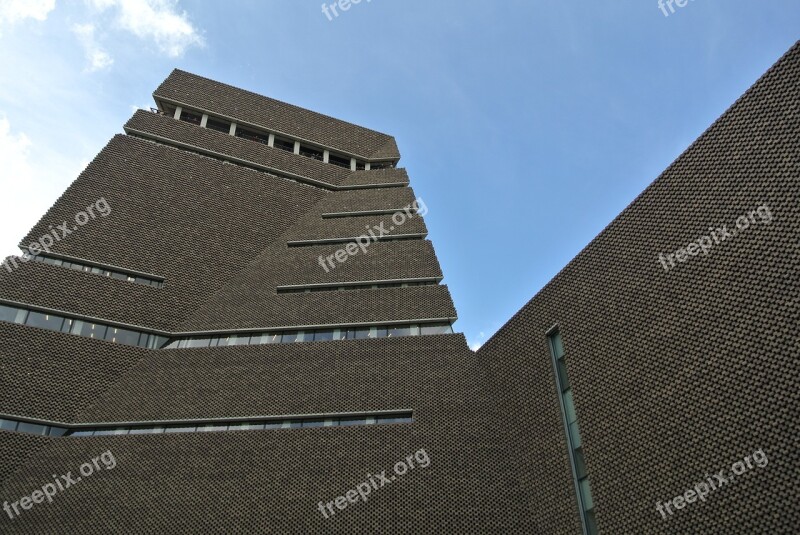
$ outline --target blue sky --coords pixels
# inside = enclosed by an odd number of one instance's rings
[[[154,88],[176,67],[395,135],[416,192],[430,208],[426,221],[460,317],[457,327],[474,347],[484,342],[587,244],[800,37],[800,1],[694,0],[665,17],[656,0],[557,1],[365,0],[330,20],[321,9],[322,0],[179,0],[0,0],[0,229],[0,257],[17,252],[16,244],[138,107],[150,107]]]

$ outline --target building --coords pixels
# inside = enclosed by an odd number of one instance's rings
[[[798,379],[798,232],[800,228],[800,48],[798,43],[477,353],[451,327],[457,316],[423,220],[426,207],[411,188],[392,137],[177,70],[154,92],[157,111],[136,113],[21,242],[29,256],[7,259],[0,275],[0,527],[2,533],[579,533],[790,532],[800,525]]]

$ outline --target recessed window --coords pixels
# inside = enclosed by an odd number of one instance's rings
[[[581,515],[586,532],[592,535],[597,533],[594,511],[594,505],[584,457],[582,440],[578,424],[573,394],[569,383],[565,358],[566,354],[561,334],[557,331],[549,335],[549,343],[554,365],[556,383],[561,396],[561,405],[575,484]]]
[[[294,141],[288,139],[275,136],[274,141],[274,148],[275,148],[289,152],[294,152],[294,148],[295,144]]]
[[[269,135],[265,133],[261,133],[241,127],[242,126],[237,125],[235,136],[241,138],[251,141],[268,145]]]
[[[202,114],[195,113],[187,110],[181,110],[180,120],[183,121],[188,122],[193,124],[200,125],[202,121]]]
[[[434,335],[451,334],[453,333],[453,329],[451,325],[447,323],[443,323],[439,324],[424,324],[420,325],[421,335]]]
[[[138,345],[140,333],[124,329],[113,327],[108,327],[106,334],[105,339],[114,343],[118,343],[126,345]]]
[[[230,130],[231,123],[215,119],[209,117],[205,126],[209,129],[228,134]]]
[[[351,162],[350,158],[341,157],[330,153],[329,158],[329,163],[333,165],[348,169],[352,168],[351,167]]]
[[[32,327],[40,328],[55,331],[60,331],[64,320],[62,317],[38,312],[31,311],[28,316],[26,324]]]
[[[318,160],[323,162],[324,155],[322,150],[318,150],[307,146],[301,145],[300,148],[300,154],[303,156]]]

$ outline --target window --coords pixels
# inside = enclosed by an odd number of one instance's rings
[[[334,340],[334,330],[320,330],[314,332],[314,341],[330,341]]]
[[[107,326],[80,321],[76,321],[73,327],[73,334],[77,334],[84,337],[99,339],[104,339],[106,334]]]
[[[451,325],[446,323],[440,324],[424,324],[420,326],[421,334],[426,335],[452,334],[453,330]]]
[[[2,305],[0,305],[0,321],[12,323],[15,322],[15,319],[18,313],[18,309]]]
[[[230,130],[231,123],[218,120],[209,117],[205,126],[209,129],[228,134]]]
[[[350,169],[351,167],[351,162],[350,158],[341,157],[330,153],[329,158],[329,163],[343,168]]]
[[[133,331],[112,327],[108,327],[106,334],[105,339],[114,343],[118,343],[126,345],[138,345],[139,341],[139,333]]]
[[[324,155],[322,150],[318,150],[307,146],[301,145],[300,148],[300,154],[303,156],[315,159],[320,161],[324,161],[323,160]]]
[[[18,432],[34,434],[39,435],[48,435],[48,430],[47,426],[36,424],[24,422],[19,422],[16,431]]]
[[[276,136],[274,140],[274,148],[280,149],[289,152],[294,152],[295,143],[291,140],[284,138],[278,137]]]
[[[193,124],[200,125],[202,121],[202,114],[191,112],[187,110],[181,110],[180,120],[183,121],[188,122]]]
[[[377,170],[394,168],[395,163],[391,162],[380,162],[376,163],[372,163],[371,166],[371,170]]]
[[[411,336],[411,326],[394,326],[388,328],[388,337],[398,337]]]
[[[594,506],[583,453],[581,436],[578,426],[577,417],[572,390],[568,379],[563,340],[561,334],[557,331],[549,335],[549,343],[554,365],[556,383],[560,394],[562,411],[566,432],[577,495],[585,532],[591,535],[597,534],[594,511]]]
[[[15,431],[17,426],[17,422],[9,420],[1,419],[0,420],[0,430],[13,431]]]
[[[31,311],[28,316],[26,324],[32,327],[41,328],[54,331],[60,331],[64,321],[62,317]]]
[[[248,130],[238,125],[234,136],[241,138],[251,141],[267,145],[269,140],[268,134],[256,132],[252,130]]]

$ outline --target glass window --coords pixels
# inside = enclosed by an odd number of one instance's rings
[[[150,434],[150,429],[148,428],[131,428],[129,432],[129,434],[134,435],[146,434]]]
[[[300,154],[303,156],[315,159],[321,161],[324,159],[323,151],[312,148],[307,146],[301,145],[300,150]]]
[[[109,327],[106,334],[105,339],[108,341],[125,345],[130,345],[134,346],[138,344],[139,338],[139,334],[140,333],[124,329]]]
[[[111,274],[111,278],[113,279],[125,281],[127,282],[129,277],[125,274],[117,272],[112,272]]]
[[[573,449],[579,449],[582,445],[581,438],[577,422],[573,422],[569,424],[569,433],[571,444]]]
[[[364,418],[344,418],[340,420],[340,426],[353,426],[366,425],[368,421]]]
[[[574,456],[576,468],[576,474],[578,479],[582,479],[586,477],[586,468],[585,461],[583,453],[582,448],[577,448],[579,449],[574,450]]]
[[[420,327],[421,335],[431,335],[452,334],[452,329],[451,325],[447,324],[422,324]]]
[[[577,417],[572,394],[571,390],[567,390],[563,393],[563,397],[567,422],[572,423],[576,421]]]
[[[194,113],[187,110],[182,110],[180,117],[180,120],[188,122],[195,124],[200,125],[202,120],[202,115],[200,114]]]
[[[590,487],[588,478],[583,478],[579,483],[582,500],[585,512],[586,511],[592,510],[594,506]]]
[[[69,436],[73,436],[77,437],[82,436],[93,436],[93,431],[89,430],[76,430],[69,433]]]
[[[114,434],[114,430],[112,429],[102,429],[98,430],[94,430],[93,436],[109,436]]]
[[[558,333],[555,333],[550,337],[554,354],[556,359],[561,359],[565,353],[562,336]]]
[[[214,119],[209,117],[206,124],[206,127],[212,130],[222,132],[226,134],[230,132],[230,123],[220,120]]]
[[[73,330],[73,334],[77,334],[85,337],[97,339],[104,339],[106,334],[107,326],[80,321],[76,321]]]
[[[388,329],[388,337],[400,337],[411,336],[411,326],[393,326]]]
[[[67,432],[66,428],[51,426],[49,429],[49,436],[60,437],[65,436]]]
[[[390,416],[381,416],[377,417],[377,424],[389,424],[412,423],[414,419],[410,416],[403,416],[394,415]]]
[[[240,346],[249,345],[252,337],[248,334],[244,334],[242,335],[231,336],[231,345]]]
[[[303,422],[299,420],[290,420],[288,421],[284,421],[282,427],[283,428],[288,428],[297,429],[302,427]]]
[[[64,320],[62,317],[31,311],[28,315],[26,322],[28,326],[46,329],[54,331],[60,331]]]
[[[0,321],[13,323],[15,319],[19,310],[19,309],[14,308],[3,305],[0,305]]]
[[[350,158],[341,157],[330,153],[329,158],[329,162],[330,164],[349,169],[351,168],[351,163]]]
[[[362,328],[348,329],[347,335],[347,339],[365,339],[370,338],[370,333],[371,329],[368,327],[366,328]]]
[[[270,422],[265,422],[264,427],[264,429],[275,429],[282,428],[283,426],[283,422],[279,421],[268,421]]]
[[[281,333],[264,333],[264,334],[253,336],[251,340],[251,344],[269,344],[280,343],[281,339]]]
[[[209,347],[210,343],[210,338],[193,338],[187,341],[187,345],[184,347],[191,348],[202,348]]]
[[[383,338],[388,336],[388,329],[384,327],[372,327],[370,331],[370,338]]]
[[[197,429],[198,432],[214,432],[227,431],[228,427],[227,425],[215,424],[208,424],[206,425],[198,426]]]
[[[302,341],[302,334],[296,331],[291,332],[287,332],[283,333],[281,339],[282,343],[292,343]]]
[[[334,338],[334,330],[319,330],[314,332],[314,341],[332,341]]]
[[[17,428],[17,432],[29,433],[39,435],[46,435],[47,426],[31,423],[23,422],[19,422]]]
[[[251,141],[267,145],[269,137],[267,134],[257,132],[241,127],[241,125],[237,125],[235,136],[241,138]]]
[[[165,433],[188,433],[196,431],[196,426],[173,426],[165,428]]]
[[[307,420],[302,422],[302,427],[305,428],[310,428],[323,427],[326,421],[322,420]]]
[[[229,431],[246,430],[264,430],[264,423],[260,423],[244,422],[246,423],[231,424],[228,428]]]
[[[3,419],[0,419],[0,429],[8,431],[15,431],[17,426],[17,422],[12,421]]]
[[[155,336],[151,335],[150,341],[148,347],[148,348],[153,349],[160,349],[158,348],[167,349],[175,349],[179,343],[176,341],[170,341],[165,337]]]
[[[274,147],[288,152],[294,152],[294,145],[295,145],[294,141],[283,138],[276,136],[274,140]]]
[[[565,362],[563,358],[556,361],[556,365],[558,374],[558,378],[561,386],[562,391],[570,390],[570,384],[566,366]]]

